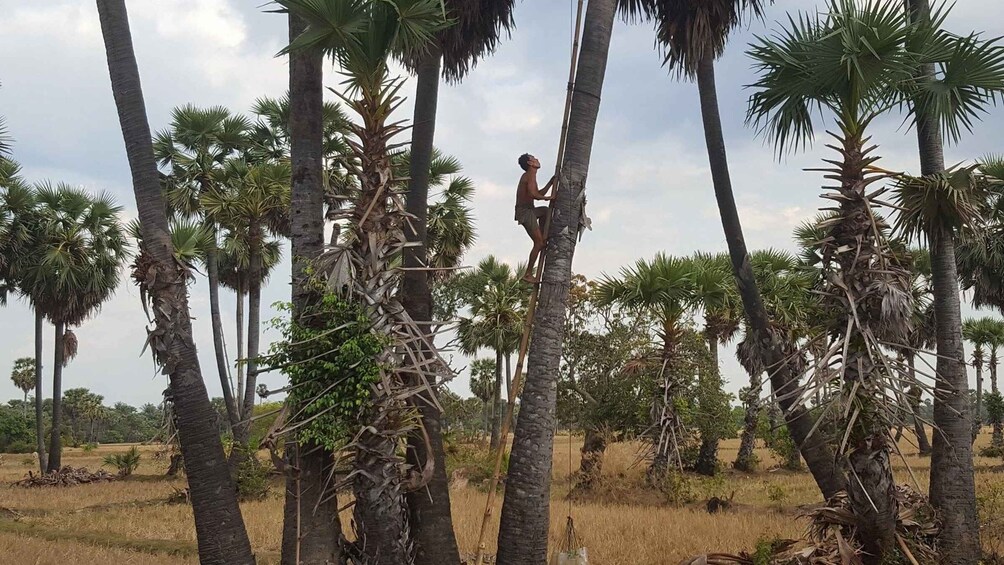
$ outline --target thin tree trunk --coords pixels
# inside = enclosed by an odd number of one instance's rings
[[[920,411],[921,399],[922,392],[920,387],[916,384],[911,387],[910,394],[912,405],[914,431],[917,438],[919,453],[922,456],[927,456],[931,454],[931,446],[927,436],[924,424],[919,415]],[[910,378],[912,383],[916,383],[916,377],[915,360],[916,354],[912,352],[906,354]]]
[[[407,494],[412,534],[416,544],[415,565],[459,565],[460,559],[453,525],[441,427],[441,414],[432,403],[419,400],[417,404],[428,441],[417,431],[408,437],[408,461],[419,469],[431,458],[434,464],[433,474],[427,487]],[[439,50],[432,49],[418,65],[412,134],[410,172],[406,210],[414,216],[411,225],[414,230],[407,230],[409,239],[420,244],[405,251],[404,260],[405,267],[420,268],[428,265],[427,234],[428,186],[434,143],[441,61]],[[418,322],[430,322],[432,318],[432,298],[428,271],[412,270],[404,273],[402,284],[402,304],[411,317]],[[428,347],[434,347],[433,338],[430,334]],[[426,332],[431,328],[423,323],[420,328]]]
[[[61,436],[60,432],[62,415],[61,402],[61,384],[64,354],[64,343],[63,336],[66,326],[61,322],[56,322],[55,327],[54,352],[53,383],[52,426],[50,433],[49,458],[46,472],[55,472],[61,468]]]
[[[289,56],[289,125],[291,160],[291,263],[293,315],[299,318],[318,298],[310,283],[309,275],[313,262],[324,249],[323,185],[323,84],[322,55],[318,52],[296,52]],[[342,565],[344,561],[341,542],[341,528],[336,494],[330,490],[334,459],[330,451],[310,443],[299,445],[291,438],[286,444],[285,455],[287,467],[281,550],[281,565]],[[288,31],[291,42],[305,29],[305,21],[289,13]]]
[[[845,479],[835,466],[833,454],[819,433],[809,436],[814,424],[812,416],[802,404],[796,402],[796,394],[791,394],[798,386],[798,371],[787,362],[794,352],[776,336],[771,333],[768,316],[753,274],[732,189],[714,79],[714,61],[709,58],[700,62],[697,77],[705,135],[716,198],[734,272],[746,315],[758,347],[767,356],[764,360],[775,396],[779,398],[789,430],[824,497],[828,499],[845,488]]]
[[[150,336],[150,347],[156,361],[169,376],[168,398],[175,406],[174,417],[186,466],[201,565],[253,565],[255,561],[237,502],[235,486],[229,474],[218,431],[206,423],[213,421],[214,413],[201,373],[193,337],[187,294],[187,274],[174,258],[139,76],[124,0],[96,0],[112,87],[127,152],[142,233],[143,249],[133,274],[152,303],[149,310],[154,317],[155,327]]]
[[[247,371],[240,408],[240,422],[237,428],[238,432],[235,436],[235,453],[246,450],[249,446],[245,445],[249,440],[252,416],[255,403],[258,359],[260,339],[261,291],[263,277],[262,268],[262,247],[264,238],[261,225],[253,222],[249,227],[249,253],[247,347]],[[238,461],[242,460],[245,455],[241,454]]]
[[[930,498],[943,520],[939,537],[942,562],[949,565],[975,565],[981,554],[974,481],[970,404],[961,330],[962,323],[954,237],[951,233],[932,239],[930,246],[932,265],[937,351],[934,405],[934,423],[938,431],[933,437],[930,485]],[[945,170],[942,137],[937,117],[919,112],[916,118],[921,171],[924,176]],[[908,8],[915,21],[929,21],[931,10],[929,0],[909,0]],[[934,80],[934,64],[926,64],[917,69],[921,80]]]
[[[227,358],[225,353],[219,297],[218,254],[215,229],[213,230],[211,242],[206,251],[207,278],[208,276],[211,320],[215,354],[218,372],[229,425],[231,433],[239,420],[237,408],[230,384]]]
[[[578,232],[585,186],[617,2],[613,0],[591,0],[587,6],[563,163],[561,167],[561,179],[548,236],[546,258],[533,325],[534,329],[529,352],[529,368],[516,426],[501,516],[497,565],[544,565],[547,560],[551,472],[556,396],[556,382],[563,345],[566,308],[572,272],[571,268]]]
[[[236,293],[237,297],[235,309],[235,315],[237,359],[236,365],[237,375],[237,387],[236,389],[238,396],[235,401],[236,407],[236,413],[239,421],[243,412],[243,406],[244,398],[243,393],[245,385],[246,365],[246,346],[245,331],[246,327],[245,316],[245,306],[248,295],[242,280],[238,277]],[[236,433],[237,426],[233,426],[232,432]]]
[[[43,340],[44,318],[40,311],[36,309],[35,314],[35,414],[36,448],[40,472],[44,473],[47,468],[47,453],[45,447],[44,424],[43,371],[42,357],[43,353]]]
[[[512,354],[508,352],[505,357],[506,385],[505,387],[507,399],[506,397],[507,402],[512,402],[512,371],[511,362]]]
[[[983,423],[982,418],[983,375],[982,372],[982,364],[976,362],[975,366],[976,372],[976,395],[975,412],[972,418],[972,441],[975,442],[982,428]]]
[[[991,447],[1001,449],[1004,445],[1004,424],[1001,419],[1000,414],[995,413],[991,420],[992,430],[992,434]],[[998,363],[997,350],[997,346],[992,346],[989,362],[989,368],[992,393],[999,398],[999,393],[997,377],[997,367]],[[979,410],[974,420],[981,419],[983,411]]]
[[[503,354],[501,350],[496,350],[495,379],[493,384],[492,401],[492,415],[490,439],[490,450],[494,452],[500,441],[499,437],[503,412],[501,397],[501,391],[503,375]]]

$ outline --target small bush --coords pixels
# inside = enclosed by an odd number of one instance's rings
[[[694,502],[698,497],[695,486],[694,481],[690,478],[676,470],[668,470],[665,475],[653,483],[656,488],[663,494],[668,502],[677,507]]]
[[[113,454],[106,456],[103,461],[105,465],[116,468],[120,477],[125,477],[130,475],[139,467],[141,456],[137,447],[133,446],[127,452]]]
[[[271,487],[269,480],[270,469],[264,465],[252,454],[241,462],[237,470],[236,482],[239,500],[243,501],[258,500],[263,500],[269,495]]]
[[[82,446],[82,451],[85,453],[90,453],[94,451],[98,446],[96,442],[90,442],[83,445]]]
[[[448,475],[453,477],[456,472],[465,477],[470,485],[481,486],[486,486],[494,474],[495,458],[495,452],[482,447],[464,443],[451,443],[446,447],[447,457],[446,466]],[[500,473],[504,476],[507,472],[509,461],[507,451],[503,457]]]
[[[788,495],[784,488],[779,485],[764,481],[764,482],[768,498],[780,509],[786,499],[787,499]]]
[[[983,457],[1004,457],[1004,447],[992,446],[988,446],[980,449],[979,455]]]
[[[35,446],[29,442],[21,441],[10,443],[3,452],[14,454],[26,454],[35,452]]]

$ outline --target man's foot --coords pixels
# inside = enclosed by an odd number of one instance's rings
[[[535,284],[537,281],[533,274],[528,272],[522,278],[523,281],[530,284]]]

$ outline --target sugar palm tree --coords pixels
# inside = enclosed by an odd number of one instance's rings
[[[239,408],[230,385],[228,360],[225,351],[219,299],[218,251],[218,228],[208,217],[203,209],[201,196],[221,192],[224,162],[248,148],[251,123],[246,117],[233,114],[222,106],[199,108],[190,104],[172,109],[172,120],[169,128],[157,133],[154,139],[154,150],[160,166],[169,172],[166,184],[168,201],[177,214],[190,218],[201,218],[206,220],[211,237],[205,250],[206,271],[209,285],[210,311],[217,368],[230,425],[235,426],[240,418]]]
[[[962,331],[963,338],[971,343],[973,347],[971,362],[976,372],[976,405],[973,420],[973,435],[974,441],[982,426],[983,376],[983,369],[987,362],[984,348],[993,341],[994,337],[991,318],[971,318],[964,321]]]
[[[34,260],[24,266],[21,275],[22,291],[34,308],[55,325],[55,352],[53,374],[53,421],[47,472],[60,469],[60,417],[62,370],[75,353],[76,338],[66,326],[78,325],[89,317],[112,295],[119,281],[119,270],[126,256],[126,240],[124,231],[118,219],[119,208],[108,195],[91,196],[82,190],[65,184],[40,183],[35,189],[41,223],[33,250]]]
[[[97,5],[112,87],[127,152],[140,221],[146,260],[133,268],[133,276],[153,316],[154,326],[148,341],[155,360],[169,376],[170,392],[190,489],[200,562],[207,565],[235,564],[252,565],[255,561],[237,502],[236,489],[228,471],[218,431],[205,423],[213,421],[214,413],[203,381],[194,343],[186,287],[188,272],[175,258],[170,239],[165,203],[160,184],[124,0],[98,0]]]
[[[999,406],[1000,392],[998,386],[997,371],[999,359],[998,354],[998,349],[1004,346],[1004,323],[999,319],[991,319],[988,321],[990,332],[989,341],[990,353],[987,361],[991,382],[991,394],[993,395],[995,408]],[[993,431],[991,447],[997,449],[1004,448],[1004,423],[999,409],[995,409],[989,416]]]
[[[453,24],[435,33],[428,48],[417,56],[404,58],[407,65],[417,76],[411,145],[412,160],[408,176],[407,211],[415,216],[407,233],[411,240],[422,245],[405,250],[405,267],[418,268],[436,265],[436,259],[453,259],[442,246],[450,241],[441,237],[447,234],[437,222],[446,216],[435,216],[429,203],[430,171],[435,160],[434,147],[440,76],[453,83],[459,83],[479,60],[494,52],[503,32],[513,28],[512,11],[516,2],[512,0],[442,0],[443,7]],[[419,519],[415,529],[419,565],[459,565],[460,559],[453,530],[438,413],[426,405],[419,405],[430,432],[430,441],[437,467],[427,495],[418,492],[408,497],[412,518]],[[433,312],[430,278],[435,272],[413,270],[405,272],[402,301],[412,318],[421,321],[431,321]],[[423,438],[413,437],[409,443],[416,460],[426,457]],[[459,208],[451,210],[445,206],[458,203],[447,198],[436,211],[440,213],[457,213]]]
[[[330,0],[322,3],[299,0],[278,0],[281,5],[306,21],[307,28],[286,50],[320,49],[332,56],[349,79],[343,101],[363,122],[351,125],[353,161],[348,165],[358,185],[351,208],[335,211],[334,219],[343,219],[352,231],[331,253],[330,286],[354,302],[365,306],[377,334],[386,336],[389,346],[381,361],[389,361],[397,346],[413,351],[413,359],[426,359],[428,349],[411,317],[398,311],[395,283],[398,277],[392,266],[405,246],[403,204],[395,191],[389,141],[403,130],[400,124],[387,121],[398,102],[400,81],[389,79],[388,59],[398,53],[410,58],[423,52],[435,32],[446,26],[440,2],[431,0],[409,2],[406,10],[396,1]],[[408,370],[387,365],[372,393],[372,404],[367,411],[368,425],[356,438],[353,480],[358,547],[367,563],[414,563],[411,534],[404,497],[406,478],[395,454],[397,441],[414,428],[403,415],[402,388],[423,389],[410,382],[416,369],[423,373],[424,361]]]
[[[721,389],[722,383],[719,362],[719,345],[730,342],[739,330],[741,315],[738,295],[728,256],[724,254],[714,254],[697,253],[693,258],[694,272],[694,300],[697,307],[703,311],[704,319],[704,334],[711,357],[711,374],[701,374],[702,383],[700,387],[701,391],[717,391]],[[701,474],[714,475],[718,462],[718,444],[721,438],[717,437],[706,437],[702,430],[701,446],[695,468]]]
[[[250,164],[242,159],[232,159],[227,161],[217,175],[220,180],[219,188],[200,193],[201,207],[206,218],[214,225],[222,227],[235,234],[236,239],[243,238],[246,245],[233,245],[229,252],[247,251],[247,276],[248,310],[246,380],[238,385],[238,398],[236,402],[239,424],[234,431],[235,442],[242,443],[247,441],[255,398],[260,335],[261,291],[263,281],[267,279],[263,256],[269,246],[268,238],[286,235],[289,231],[290,183],[290,165],[284,161]]]
[[[652,459],[649,470],[650,480],[658,481],[672,465],[682,465],[679,451],[684,437],[682,424],[675,408],[675,402],[685,384],[679,381],[674,361],[684,330],[684,323],[696,300],[696,282],[697,270],[692,259],[668,256],[660,253],[652,261],[640,260],[633,266],[623,268],[619,278],[604,276],[595,289],[594,299],[601,307],[616,304],[626,307],[647,309],[651,312],[657,323],[656,332],[661,341],[660,364],[651,414],[650,438]]]
[[[502,508],[497,561],[499,565],[542,565],[547,559],[549,512],[550,487],[557,377],[559,370],[566,305],[572,274],[571,265],[580,225],[585,186],[616,9],[616,0],[591,0],[586,8],[575,80],[575,95],[572,99],[568,122],[568,132],[560,167],[560,189],[553,205],[556,212],[551,223],[542,282],[533,322],[534,329],[528,356],[528,368],[508,467],[507,484],[519,487],[506,489]]]
[[[502,403],[503,371],[505,359],[517,349],[522,332],[527,294],[526,288],[508,265],[499,261],[492,255],[481,261],[475,271],[465,274],[461,282],[462,291],[470,311],[470,317],[461,318],[457,331],[461,351],[473,357],[482,348],[492,349],[495,353],[495,379],[493,391],[491,438],[491,449],[498,447],[502,413]]]
[[[15,360],[13,366],[11,374],[11,379],[15,386],[23,392],[24,396],[24,402],[22,408],[23,414],[26,418],[27,402],[27,395],[35,386],[35,370],[34,359],[30,357],[23,357]]]
[[[805,145],[813,138],[815,120],[811,108],[817,105],[835,114],[839,159],[828,173],[840,183],[832,197],[841,208],[826,227],[830,238],[823,249],[824,269],[837,267],[848,286],[870,280],[873,295],[839,287],[830,290],[847,311],[858,313],[842,339],[869,334],[842,362],[846,382],[863,379],[877,383],[887,376],[883,367],[860,366],[865,370],[852,369],[849,380],[847,368],[855,366],[857,356],[881,352],[877,342],[903,343],[909,330],[910,312],[909,274],[883,236],[881,219],[872,211],[877,191],[867,188],[882,177],[874,173],[874,147],[865,148],[866,126],[893,104],[922,100],[921,110],[937,112],[938,119],[955,129],[970,123],[976,106],[996,83],[988,80],[1000,65],[996,50],[974,37],[958,38],[931,26],[912,24],[894,2],[872,1],[860,6],[849,0],[831,0],[827,17],[793,19],[789,29],[759,41],[750,52],[761,72],[756,93],[751,97],[749,119],[783,151]],[[866,470],[853,467],[867,462],[861,457],[867,453],[873,484],[849,481],[852,504],[866,525],[859,530],[859,540],[874,561],[894,546],[896,501],[886,493],[880,503],[874,499],[892,480],[884,440],[884,423],[868,429],[865,421],[858,419],[848,438],[855,449],[846,460],[859,477]],[[928,61],[941,62],[950,81],[933,88],[913,80],[918,64]],[[968,426],[961,445],[955,445],[954,467],[961,464],[965,482],[971,485],[971,458]],[[938,252],[935,256],[935,309],[943,308],[947,293],[939,297],[939,269]],[[877,300],[883,294],[895,308],[867,308],[868,300]],[[850,242],[867,251],[852,257],[839,249]],[[857,393],[880,394],[883,387],[857,387]],[[951,313],[937,314],[939,323],[950,324]],[[951,443],[954,433],[944,430],[940,437]],[[952,354],[940,350],[939,364]],[[942,382],[953,378],[939,370]],[[886,418],[879,414],[871,423],[881,422]],[[968,410],[964,403],[952,409]],[[966,386],[963,378],[955,389]],[[948,102],[958,97],[963,103]]]

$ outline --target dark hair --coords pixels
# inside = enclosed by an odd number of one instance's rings
[[[529,168],[529,160],[533,157],[529,153],[525,153],[519,157],[518,162],[519,166],[526,172]]]

